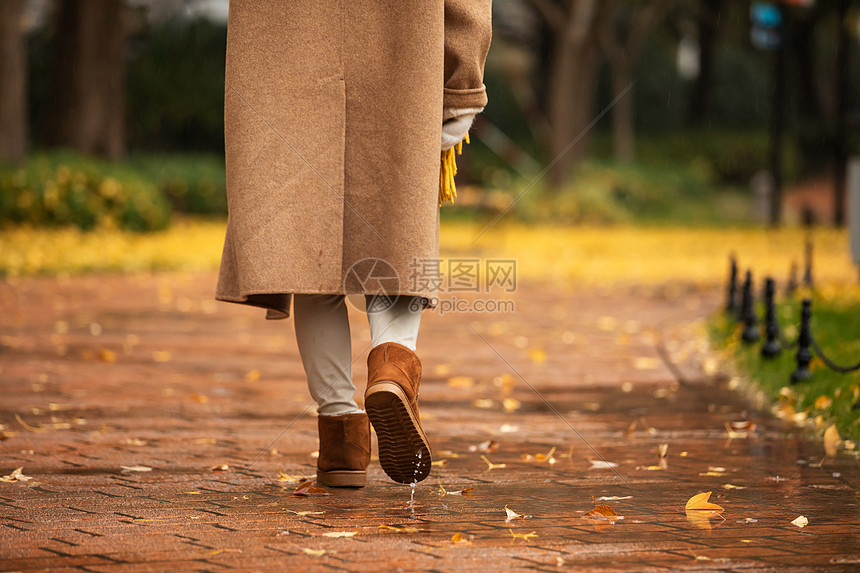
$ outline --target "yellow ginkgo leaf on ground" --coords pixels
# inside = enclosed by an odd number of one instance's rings
[[[481,454],[481,458],[488,466],[488,470],[498,469],[502,469],[506,467],[506,463],[495,464],[490,461],[486,456],[482,455]]]
[[[609,506],[601,504],[595,506],[592,510],[585,514],[585,517],[596,519],[606,519],[612,521],[618,518],[617,513]]]
[[[474,378],[467,376],[455,376],[448,379],[447,384],[449,387],[456,388],[465,388],[470,387],[474,385]]]
[[[302,548],[303,552],[308,555],[319,557],[321,557],[327,554],[328,553],[326,550],[322,549],[318,549]]]
[[[608,469],[617,467],[618,465],[617,463],[611,462],[604,460],[595,460],[590,460],[591,466],[589,469]]]
[[[399,533],[417,533],[425,530],[411,526],[397,526],[395,525],[391,526],[383,524],[379,526],[379,529],[387,530],[391,530],[395,531]]]
[[[837,454],[840,438],[839,433],[834,423],[827,428],[824,434],[824,446],[825,452],[828,457],[835,457]]]
[[[533,362],[538,363],[542,363],[546,361],[547,356],[547,352],[542,349],[538,348],[534,348],[529,351],[529,356]]]
[[[527,542],[530,538],[534,537],[538,537],[535,531],[528,533],[514,533],[512,529],[508,529],[514,539],[522,539]]]
[[[805,527],[808,523],[808,519],[803,515],[799,516],[790,523],[800,528],[801,528]]]
[[[596,498],[596,501],[615,501],[631,499],[633,496],[629,495],[627,496],[603,496]]]
[[[659,360],[657,358],[649,357],[637,357],[634,361],[634,368],[638,370],[652,370],[658,368],[659,364]]]
[[[709,491],[695,495],[688,500],[685,506],[685,510],[690,511],[709,511],[720,512],[724,511],[724,508],[716,504],[710,503],[708,500],[713,492]]]
[[[452,536],[451,541],[454,543],[471,544],[471,540],[472,536],[457,532]]]
[[[327,532],[322,534],[323,536],[333,538],[350,538],[356,535],[358,533],[354,531],[339,531],[337,532]]]
[[[524,518],[524,515],[520,514],[517,513],[511,510],[506,506],[505,505],[504,509],[506,513],[506,521],[508,521],[512,519],[520,518]]]

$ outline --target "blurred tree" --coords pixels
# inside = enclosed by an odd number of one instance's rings
[[[635,152],[634,125],[634,91],[633,68],[640,55],[648,35],[664,18],[676,0],[604,0],[603,5],[609,15],[601,20],[597,33],[602,51],[612,70],[612,96],[615,101],[612,112],[613,149],[616,160],[623,162],[629,162],[633,160]]]
[[[573,164],[585,157],[588,151],[588,127],[593,118],[592,111],[596,84],[595,79],[599,53],[596,34],[599,22],[604,13],[603,3],[596,0],[528,0],[542,17],[551,36],[548,58],[548,76],[544,79],[547,91],[546,111],[551,128],[547,147],[552,157],[550,179],[553,188],[558,189],[565,184]]]
[[[689,97],[687,109],[687,122],[690,126],[699,127],[703,126],[709,117],[712,92],[715,73],[715,53],[719,37],[720,23],[725,0],[697,0],[695,4],[696,14],[696,26],[699,51],[699,71],[694,81]]]
[[[120,0],[59,0],[59,7],[56,13],[56,34],[54,40],[50,119],[47,123],[49,144],[73,149],[83,153],[99,155],[115,160],[123,158],[125,153],[126,44],[135,26],[135,11]]]
[[[26,58],[26,40],[22,30],[22,17],[25,0],[1,0],[0,5],[0,162],[9,160],[18,162],[24,158],[27,147],[27,81]]]

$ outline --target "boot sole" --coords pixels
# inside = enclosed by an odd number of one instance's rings
[[[377,435],[378,440],[380,464],[387,475],[396,482],[406,484],[416,483],[424,480],[429,475],[431,467],[431,454],[428,441],[402,389],[395,383],[380,382],[373,385],[365,394],[365,408]]]
[[[329,487],[352,487],[356,488],[365,487],[366,483],[366,472],[363,470],[335,470],[327,471],[317,470],[317,481]]]

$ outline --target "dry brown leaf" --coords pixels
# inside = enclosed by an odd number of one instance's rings
[[[310,480],[308,480],[301,483],[293,492],[293,495],[307,497],[319,497],[331,495],[328,491],[323,488],[313,486],[314,482]]]
[[[834,423],[826,429],[824,436],[824,448],[827,457],[835,457],[837,454],[840,438],[839,433]]]
[[[617,513],[609,506],[601,504],[595,506],[592,510],[585,514],[585,517],[597,519],[604,519],[613,520],[618,518]]]
[[[707,511],[720,512],[724,511],[724,508],[716,504],[710,503],[708,500],[713,492],[709,491],[695,495],[688,500],[685,506],[685,510],[690,511]]]

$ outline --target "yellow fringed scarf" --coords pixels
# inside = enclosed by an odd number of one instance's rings
[[[447,201],[453,204],[455,196],[457,196],[454,176],[457,174],[456,155],[461,155],[463,142],[470,143],[468,132],[462,141],[447,150],[441,152],[440,186],[439,201],[440,206]]]

